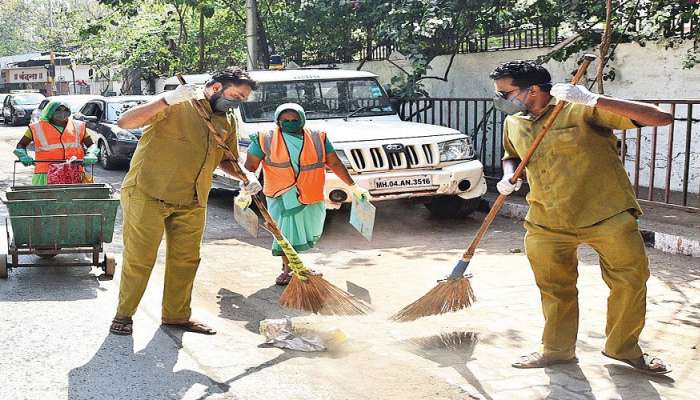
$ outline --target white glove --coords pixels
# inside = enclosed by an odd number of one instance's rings
[[[176,89],[166,92],[161,96],[168,105],[172,105],[180,103],[194,99],[197,95],[198,89],[197,85],[193,84],[179,85]]]
[[[367,189],[363,188],[356,184],[354,184],[348,188],[350,189],[350,190],[354,196],[360,200],[364,198],[364,199],[369,200],[371,196],[370,195],[369,191]]]
[[[584,85],[574,85],[565,83],[554,84],[550,91],[550,94],[560,100],[566,101],[566,102],[582,104],[592,107],[596,105],[600,95],[592,93]]]
[[[244,190],[251,195],[254,195],[261,191],[263,187],[262,186],[254,173],[248,171],[244,168],[242,168],[243,171],[248,180],[248,184],[244,186]]]
[[[245,209],[249,207],[252,202],[252,197],[250,193],[248,193],[245,189],[241,189],[243,190],[240,190],[238,195],[234,198],[234,202],[236,206],[242,209]]]
[[[518,178],[515,184],[510,181],[514,174],[510,173],[503,176],[502,180],[499,181],[496,186],[499,193],[503,195],[510,195],[512,192],[517,191],[521,188],[522,184],[522,179]]]

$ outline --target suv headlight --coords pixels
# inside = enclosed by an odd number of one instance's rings
[[[467,137],[463,138],[439,143],[438,146],[440,154],[440,162],[470,159],[474,156],[474,150],[470,138]]]
[[[116,138],[119,140],[130,141],[136,141],[139,139],[129,131],[122,129],[120,129],[115,131]]]

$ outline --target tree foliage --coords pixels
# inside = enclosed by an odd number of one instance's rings
[[[605,17],[605,1],[596,0],[257,0],[260,57],[254,64],[265,67],[270,54],[276,53],[299,63],[341,62],[369,60],[379,50],[400,51],[411,65],[395,82],[395,89],[406,96],[421,93],[421,83],[427,79],[447,79],[446,71],[430,71],[430,62],[438,55],[454,55],[460,47],[472,47],[474,38],[508,30],[541,26],[559,26],[564,34],[578,38],[547,56],[561,61],[583,49],[595,47],[600,43]],[[33,50],[62,50],[78,53],[83,61],[92,63],[103,76],[133,70],[142,78],[170,75],[176,72],[203,72],[246,63],[245,22],[245,0],[52,0],[53,9],[45,7],[47,0],[4,0],[0,6],[0,17],[5,23],[0,26],[0,55]],[[688,0],[613,0],[611,58],[618,43],[634,41],[643,44],[659,41],[668,47],[677,46],[681,40],[691,39],[694,44],[682,61],[689,68],[696,64],[700,37],[698,4]],[[607,78],[614,78],[614,71],[607,70]],[[686,23],[694,18],[694,31]]]

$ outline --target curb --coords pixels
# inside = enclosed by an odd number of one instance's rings
[[[689,237],[671,234],[640,228],[640,231],[647,247],[656,249],[668,254],[681,255],[700,258],[700,240],[693,239]],[[506,201],[501,210],[499,215],[510,218],[524,220],[529,207],[527,205]],[[494,200],[489,199],[489,208],[493,205]]]

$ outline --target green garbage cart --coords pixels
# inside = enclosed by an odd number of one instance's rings
[[[99,266],[107,276],[113,276],[116,264],[113,256],[104,252],[103,244],[112,242],[116,215],[119,203],[111,186],[107,184],[70,184],[64,185],[30,186],[14,186],[2,195],[1,200],[7,207],[9,216],[5,218],[5,223],[8,247],[8,254],[0,254],[0,278],[7,278],[9,270],[20,267],[62,266]],[[81,261],[55,263],[50,259],[59,254],[86,254],[90,256]],[[41,258],[36,262],[20,263],[20,255],[35,255]]]

